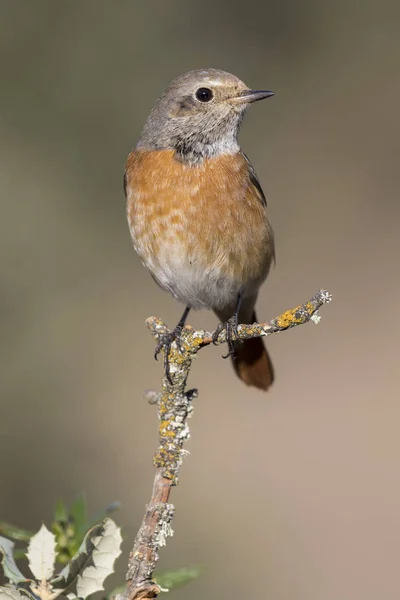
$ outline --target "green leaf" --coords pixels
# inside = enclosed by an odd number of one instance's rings
[[[15,584],[27,581],[26,577],[21,573],[16,564],[13,553],[14,546],[13,542],[3,537],[0,537],[0,555],[2,558],[1,562],[4,570],[4,574],[11,582]]]
[[[17,589],[13,587],[5,586],[4,587],[0,587],[0,600],[23,600],[23,597]]]
[[[76,583],[78,597],[85,598],[93,593],[104,589],[103,584],[106,577],[112,573],[115,560],[121,553],[120,547],[122,540],[120,530],[112,520],[107,518],[100,524],[91,529],[86,535],[82,544],[78,552],[70,562],[57,576],[53,577],[50,583],[54,588],[59,590],[59,593],[69,591],[73,584]]]
[[[56,504],[54,510],[54,519],[56,522],[60,522],[64,523],[67,522],[68,518],[68,514],[67,509],[65,505],[61,499],[56,502]]]
[[[15,560],[18,560],[26,558],[26,550],[23,548],[14,548],[13,554]]]
[[[74,583],[82,570],[89,565],[94,549],[94,545],[91,539],[104,533],[104,523],[100,523],[89,530],[85,536],[83,541],[78,551],[75,555],[59,574],[54,576],[50,582],[53,588],[64,590],[64,591]]]
[[[165,571],[155,575],[155,581],[161,588],[169,590],[186,584],[198,578],[203,572],[203,568],[199,566],[192,566],[190,567],[185,567],[175,570]]]
[[[79,494],[75,499],[73,503],[69,512],[70,516],[72,519],[78,532],[84,532],[87,527],[87,511],[86,500],[84,494]]]
[[[49,531],[43,524],[40,530],[30,540],[27,553],[27,557],[29,562],[29,566],[34,576],[38,581],[47,580],[54,574],[54,566],[56,555],[56,543],[54,534]]]
[[[7,537],[12,539],[16,541],[23,541],[27,542],[31,537],[34,533],[24,530],[13,525],[5,522],[0,522],[0,533],[5,535]]]
[[[92,554],[93,566],[89,566],[83,570],[78,578],[77,587],[77,593],[79,597],[85,598],[94,593],[103,590],[104,581],[114,570],[114,564],[116,559],[121,553],[121,548],[122,538],[120,530],[112,520],[108,518],[104,522],[104,530],[101,536],[91,539],[94,545],[94,549]]]

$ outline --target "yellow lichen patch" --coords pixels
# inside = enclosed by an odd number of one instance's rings
[[[186,359],[186,358],[178,349],[173,346],[170,348],[169,355],[169,361],[170,365],[182,365]],[[186,346],[185,342],[182,342],[182,347],[186,350],[185,346]],[[162,351],[165,352],[165,349]]]
[[[299,306],[295,308],[287,311],[281,315],[276,319],[276,323],[279,328],[285,328],[302,323],[304,321],[304,317],[301,314],[300,309],[303,307]],[[308,310],[308,305],[307,308]]]
[[[164,392],[160,400],[160,408],[159,410],[161,419],[163,415],[169,411],[172,405],[174,399],[174,395],[168,392]]]
[[[194,354],[197,352],[202,345],[204,341],[204,336],[205,332],[203,331],[196,331],[192,333],[191,332],[190,338],[188,335],[187,340],[187,345],[185,345],[185,349],[190,351]]]
[[[254,336],[258,334],[259,335],[260,328],[258,324],[256,323],[252,325],[246,325],[245,328],[245,332],[241,326],[238,328],[239,334],[243,334],[244,331],[246,335],[250,337]]]
[[[168,428],[170,425],[170,421],[166,420],[162,421],[161,421],[159,430],[160,432],[160,436],[165,437],[172,438],[176,437],[176,431],[173,430]]]
[[[173,461],[175,461],[175,456],[173,452],[168,451],[161,447],[155,456],[155,461],[161,461],[165,466],[165,464],[169,464]]]
[[[311,302],[307,302],[304,307],[307,311],[310,316],[315,312],[317,307]]]
[[[159,468],[163,468],[163,476],[168,479],[172,480],[175,485],[177,480],[177,475],[175,472],[177,468],[177,464],[176,457],[173,452],[167,452],[164,448],[160,448],[156,454],[153,462],[155,467]]]

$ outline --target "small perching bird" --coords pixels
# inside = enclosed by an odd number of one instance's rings
[[[164,347],[168,378],[168,355],[172,341],[178,341],[190,309],[206,308],[214,311],[222,323],[217,330],[217,334],[225,327],[229,351],[237,374],[247,384],[267,391],[274,379],[272,364],[261,337],[238,342],[232,339],[238,324],[256,322],[255,305],[259,289],[266,278],[275,257],[273,232],[267,216],[267,203],[258,179],[250,162],[239,146],[238,134],[245,111],[253,102],[273,96],[271,91],[250,89],[234,75],[214,69],[192,71],[175,79],[160,97],[149,116],[136,147],[126,161],[125,186],[129,227],[135,249],[157,283],[186,306],[178,325],[156,350]]]

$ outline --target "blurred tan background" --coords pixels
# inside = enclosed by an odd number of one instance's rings
[[[240,141],[254,164],[267,194],[277,242],[277,266],[260,295],[259,318],[268,319],[306,300],[322,286],[332,291],[335,301],[321,312],[322,322],[268,339],[278,378],[269,395],[247,389],[236,380],[220,348],[208,348],[199,355],[188,383],[201,389],[191,424],[190,452],[172,499],[176,506],[175,535],[161,554],[160,568],[201,563],[207,568],[204,576],[188,588],[172,593],[179,599],[256,597],[277,600],[373,600],[399,597],[400,534],[399,337],[399,101],[400,5],[394,1],[272,1],[204,0],[200,3],[177,0],[103,2],[99,1],[1,1],[1,61],[0,128],[1,170],[1,323],[0,518],[33,528],[50,519],[52,507],[59,496],[69,501],[83,489],[93,513],[117,498],[123,507],[116,520],[124,527],[127,553],[149,496],[153,473],[151,461],[157,442],[157,412],[141,398],[144,388],[158,388],[163,367],[152,359],[154,346],[143,320],[154,313],[175,325],[183,308],[155,286],[133,251],[128,232],[122,188],[123,165],[157,96],[173,77],[189,69],[212,66],[234,72],[250,86],[275,90],[275,98],[252,108],[245,120]],[[198,312],[189,319],[191,324],[212,329],[214,316]],[[126,553],[113,580],[123,580]]]

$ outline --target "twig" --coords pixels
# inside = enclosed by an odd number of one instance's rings
[[[147,392],[148,398],[159,405],[159,446],[154,458],[156,471],[151,499],[149,503],[129,557],[127,576],[127,586],[124,592],[116,596],[116,600],[135,600],[155,597],[162,590],[153,579],[153,573],[159,557],[158,553],[160,546],[165,545],[167,537],[173,534],[171,524],[174,514],[174,506],[168,503],[171,487],[178,484],[178,477],[183,458],[186,452],[183,448],[184,441],[189,438],[189,429],[187,423],[192,411],[192,400],[198,395],[196,390],[185,391],[186,383],[193,359],[201,348],[212,343],[213,339],[210,332],[194,330],[191,326],[186,326],[182,333],[180,348],[174,342],[170,351],[170,370],[173,380],[173,385],[164,377],[160,394]],[[271,335],[305,323],[311,320],[319,322],[318,310],[322,305],[330,302],[331,296],[326,290],[320,290],[309,302],[284,313],[271,321],[264,324],[240,325],[238,329],[239,339]],[[156,341],[169,332],[167,327],[159,318],[151,317],[145,322]],[[216,343],[222,343],[226,341],[225,331],[221,331]]]

